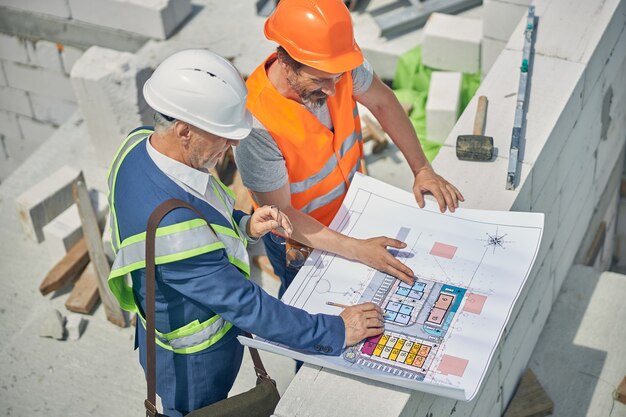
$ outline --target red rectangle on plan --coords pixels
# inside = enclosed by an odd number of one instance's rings
[[[454,296],[447,294],[441,293],[438,298],[435,304],[435,307],[440,308],[444,310],[447,310],[452,302]]]
[[[432,255],[449,259],[453,259],[454,256],[457,249],[457,247],[445,244],[439,242],[435,242],[430,252]]]
[[[475,314],[480,314],[486,301],[487,297],[482,295],[470,293],[466,298],[465,304],[463,308],[464,311]]]
[[[433,308],[428,317],[427,322],[438,324],[441,324],[445,315],[446,311],[438,308]]]

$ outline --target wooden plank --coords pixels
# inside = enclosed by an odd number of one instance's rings
[[[543,388],[530,368],[527,368],[513,397],[503,416],[504,417],[543,417],[553,414],[553,402]]]
[[[616,391],[616,399],[620,402],[626,404],[626,375],[622,380],[618,387]]]
[[[70,311],[78,313],[90,314],[99,298],[99,294],[98,281],[95,270],[92,263],[89,263],[74,286],[72,291],[65,304],[65,307]]]
[[[367,165],[364,157],[363,159],[361,159],[360,165],[361,171],[364,175],[368,175],[368,172]]]
[[[387,138],[385,133],[377,122],[367,115],[363,115],[362,119],[368,129],[368,132],[377,143],[373,146],[372,152],[376,154],[380,153],[387,147],[388,143]]]
[[[600,251],[604,245],[606,233],[606,222],[601,222],[595,235],[590,247],[587,252],[584,265],[589,266],[593,266],[595,263],[598,255]]]
[[[75,279],[81,272],[89,262],[89,255],[85,239],[81,238],[70,250],[48,273],[42,282],[39,288],[42,295],[46,295],[53,291],[61,288]]]
[[[119,305],[110,291],[108,285],[108,277],[110,273],[110,267],[102,245],[101,233],[94,210],[92,206],[82,172],[73,186],[73,195],[79,210],[83,231],[89,252],[89,255],[93,264],[97,275],[99,288],[99,294],[105,309],[105,312],[108,320],[121,327],[126,327],[126,322]]]

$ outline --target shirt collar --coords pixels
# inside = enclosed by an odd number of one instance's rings
[[[155,163],[159,169],[169,176],[181,182],[201,195],[204,195],[207,189],[209,183],[210,175],[208,172],[190,167],[161,153],[154,148],[150,142],[150,138],[148,138],[146,145],[148,154]]]

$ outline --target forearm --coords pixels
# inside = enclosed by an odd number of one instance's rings
[[[375,77],[372,87],[373,90],[371,96],[376,97],[376,101],[370,100],[360,100],[372,113],[379,122],[381,126],[405,157],[414,174],[420,169],[429,165],[421,146],[414,128],[399,102],[392,91],[378,79]]]
[[[310,216],[290,206],[288,206],[280,209],[289,217],[293,227],[293,233],[291,237],[295,240],[308,246],[340,255],[348,259],[356,259],[355,248],[356,239],[346,236],[331,229],[325,226]]]

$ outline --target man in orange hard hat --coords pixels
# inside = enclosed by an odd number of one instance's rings
[[[282,281],[280,296],[298,271],[288,263],[294,259],[293,252],[300,244],[338,254],[349,259],[357,260],[409,283],[413,283],[413,271],[389,253],[386,247],[405,248],[404,242],[386,237],[355,239],[330,230],[328,226],[338,210],[363,157],[363,150],[357,101],[369,109],[406,158],[415,176],[413,190],[419,207],[424,207],[423,193],[430,192],[434,195],[442,212],[448,209],[453,212],[463,198],[457,188],[435,173],[425,157],[413,127],[394,94],[373,72],[354,39],[350,13],[341,0],[282,0],[265,24],[265,37],[279,44],[277,50],[251,74],[246,83],[249,91],[247,105],[253,116],[253,131],[236,149],[236,158],[245,186],[251,190],[256,205],[274,205],[292,220],[295,242],[288,240],[285,245],[273,234],[263,237],[267,252],[275,271]]]

